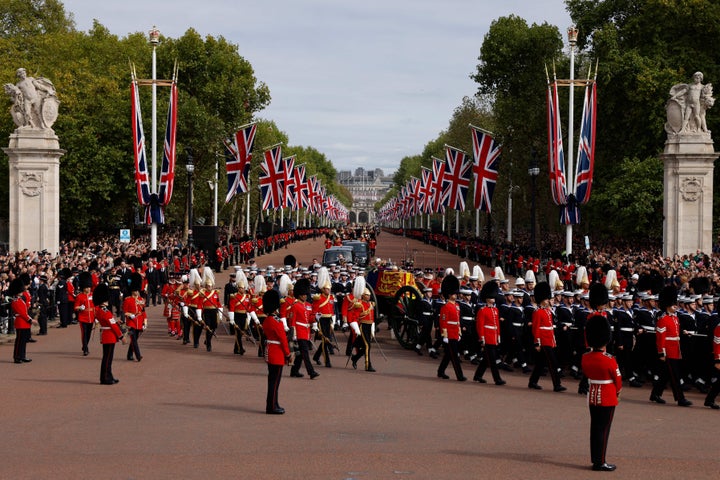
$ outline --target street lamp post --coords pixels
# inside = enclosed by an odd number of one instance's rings
[[[193,234],[192,230],[193,226],[193,175],[195,167],[194,167],[192,151],[191,147],[186,147],[187,160],[186,167],[188,178],[187,206],[188,214],[188,234],[187,243],[192,251],[193,246]]]
[[[531,215],[530,238],[530,246],[534,249],[536,249],[536,180],[540,172],[536,150],[533,147],[532,154],[528,172],[531,178]]]

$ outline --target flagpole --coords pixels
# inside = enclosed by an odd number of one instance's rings
[[[152,147],[151,166],[151,194],[158,194],[156,176],[157,146],[157,139],[156,120],[157,112],[156,57],[156,48],[159,43],[159,31],[154,25],[149,33],[150,41],[152,48],[152,132],[151,141]],[[151,249],[154,250],[157,248],[157,223],[153,220],[151,227]]]
[[[479,238],[480,232],[480,220],[479,209],[475,209],[475,236]]]
[[[217,156],[216,154],[216,159],[214,177],[214,205],[213,218],[214,226],[218,226],[218,169],[219,169]]]
[[[574,60],[575,46],[577,41],[578,29],[574,26],[570,26],[567,31],[570,50],[570,81],[569,104],[568,127],[568,140],[567,173],[568,171],[567,181],[568,195],[575,194],[574,160],[574,133],[573,129],[574,117]],[[572,242],[573,226],[569,223],[566,228],[566,255],[572,254]]]
[[[250,236],[250,211],[251,197],[250,178],[248,178],[248,183],[247,181],[248,186],[246,204],[246,235]]]

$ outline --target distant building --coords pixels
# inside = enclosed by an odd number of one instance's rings
[[[375,203],[381,200],[392,186],[393,181],[391,176],[385,176],[383,169],[366,170],[360,166],[353,172],[348,170],[344,171],[339,171],[336,178],[339,183],[347,188],[353,198],[353,204],[350,210],[350,223],[373,223],[375,215],[374,208]]]

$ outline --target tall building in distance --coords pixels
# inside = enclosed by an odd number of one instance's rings
[[[359,166],[353,173],[351,170],[339,171],[337,175],[337,182],[346,187],[353,197],[353,204],[350,209],[349,218],[350,223],[374,223],[375,219],[374,205],[383,198],[392,186],[392,176],[386,176],[382,169],[367,170]]]

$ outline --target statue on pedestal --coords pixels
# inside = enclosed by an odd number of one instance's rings
[[[6,83],[3,87],[13,103],[10,110],[13,120],[18,128],[50,129],[57,118],[59,102],[54,86],[51,81],[43,77],[28,77],[25,68],[19,68],[16,73],[18,80],[17,84]]]
[[[665,129],[669,136],[674,136],[680,134],[698,134],[710,136],[710,132],[707,128],[705,116],[707,109],[711,108],[714,104],[713,92],[711,83],[703,85],[703,72],[696,72],[693,76],[692,84],[676,84],[670,90],[670,98],[666,104],[667,118]]]

